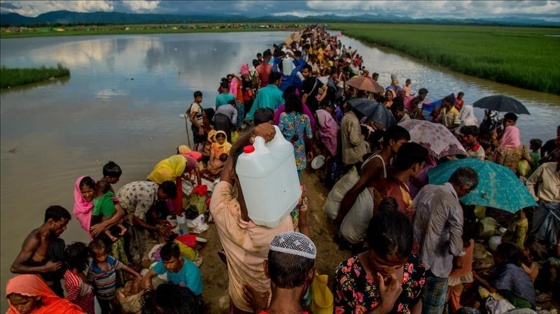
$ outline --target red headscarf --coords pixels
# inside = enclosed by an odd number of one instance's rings
[[[6,287],[6,297],[12,294],[16,294],[28,297],[41,297],[40,304],[31,314],[49,314],[53,313],[62,314],[84,314],[84,313],[79,306],[65,299],[59,297],[36,275],[27,274],[23,275],[19,275],[9,280]],[[9,309],[8,309],[7,314],[19,314],[20,312],[13,306],[12,306],[8,298]]]

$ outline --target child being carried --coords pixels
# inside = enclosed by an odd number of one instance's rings
[[[92,225],[96,224],[109,219],[116,213],[116,210],[114,200],[115,194],[110,191],[110,184],[104,180],[99,180],[96,184],[96,196],[93,200]],[[110,226],[103,233],[113,242],[117,241],[119,237],[123,236],[127,230],[122,224],[123,220],[121,219],[120,221]]]

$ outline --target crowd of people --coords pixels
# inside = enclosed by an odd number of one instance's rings
[[[197,248],[206,240],[194,235],[207,229],[206,221],[214,223],[223,249],[219,254],[228,268],[229,313],[303,313],[307,311],[345,313],[460,313],[493,312],[497,306],[536,310],[537,301],[552,297],[549,292],[560,287],[552,265],[560,256],[560,125],[556,138],[545,143],[537,139],[530,140],[530,151],[521,143],[516,114],[507,112],[501,120],[496,111],[488,111],[479,125],[471,105],[464,104],[463,93],[446,97],[428,113],[424,102],[429,91],[423,87],[414,95],[409,78],[402,87],[395,75],[383,93],[360,90],[346,84],[352,77],[364,77],[376,82],[380,75],[368,71],[363,57],[320,27],[310,27],[255,56],[251,66],[243,64],[239,73],[228,74],[220,82],[214,108],[205,108],[203,94],[197,90],[186,112],[191,124],[194,145],[178,145],[176,154],[159,161],[144,181],[127,182],[117,192],[113,188],[123,174],[119,164],[107,162],[98,181],[86,175],[75,180],[73,213],[58,205],[45,210],[44,223],[28,235],[10,269],[16,276],[9,280],[6,289],[9,313],[95,313],[95,298],[103,313],[203,313],[204,291]],[[323,209],[328,222],[336,228],[335,238],[341,249],[350,251],[352,256],[335,268],[331,289],[322,290],[334,300],[320,311],[316,304],[316,258],[320,258],[307,218],[309,203],[315,201],[300,182],[302,194],[296,207],[273,228],[256,224],[249,215],[244,195],[260,191],[242,190],[236,170],[237,158],[259,137],[270,142],[278,130],[291,145],[299,178],[322,156],[325,164],[315,167],[323,184],[329,189]],[[429,184],[427,171],[453,159],[476,158],[506,166],[522,180],[540,206],[533,208],[520,208],[513,216],[492,208],[474,208],[459,202],[479,185],[479,175],[470,167],[459,167],[444,185]],[[436,158],[428,146],[412,142],[409,130],[399,125],[385,126],[352,107],[350,99],[367,98],[387,108],[398,123],[412,119],[427,120],[444,125],[462,144],[467,155],[454,154]],[[67,245],[60,237],[73,216],[90,237],[90,243],[75,242]],[[493,257],[493,262],[477,265],[477,257]],[[493,236],[499,236],[502,243],[493,248]]]

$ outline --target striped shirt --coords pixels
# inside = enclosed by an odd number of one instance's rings
[[[65,288],[67,295],[67,299],[73,303],[79,306],[85,313],[90,314],[95,314],[94,296],[93,291],[91,286],[83,281],[81,277],[68,270],[67,269],[63,276],[65,283]]]
[[[96,289],[96,294],[99,299],[108,301],[114,299],[116,296],[116,271],[122,269],[123,265],[122,263],[111,256],[107,256],[106,262],[109,267],[109,270],[102,269],[94,260],[90,268],[90,272],[88,276],[93,282]]]

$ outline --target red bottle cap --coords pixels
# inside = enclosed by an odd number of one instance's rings
[[[249,154],[255,151],[255,149],[253,145],[248,145],[244,147],[243,150],[244,153]]]

